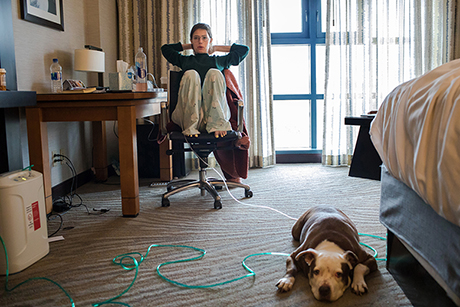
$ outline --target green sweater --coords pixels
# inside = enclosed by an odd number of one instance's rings
[[[195,70],[199,73],[202,83],[208,70],[212,68],[216,68],[222,72],[224,69],[228,68],[232,65],[238,65],[247,55],[250,48],[244,45],[234,44],[232,45],[229,53],[223,56],[217,56],[204,53],[187,56],[180,54],[183,50],[181,42],[173,44],[166,44],[161,47],[162,54],[168,62],[179,67],[184,71],[191,70]]]

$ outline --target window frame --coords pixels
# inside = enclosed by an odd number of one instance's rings
[[[310,68],[310,90],[310,94],[277,94],[273,95],[273,100],[310,100],[311,104],[311,149],[303,150],[276,150],[277,160],[284,160],[278,158],[282,155],[322,154],[322,150],[318,149],[317,130],[317,100],[324,100],[324,94],[317,94],[316,77],[316,50],[317,45],[325,45],[326,34],[321,28],[321,0],[298,0],[302,2],[302,32],[290,33],[271,33],[271,45],[293,45],[298,44],[307,45],[310,49],[310,59],[311,63]]]

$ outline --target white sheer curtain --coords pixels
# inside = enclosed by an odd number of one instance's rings
[[[250,49],[248,57],[237,67],[231,68],[237,79],[245,100],[245,119],[251,142],[249,155],[250,167],[265,167],[275,164],[275,156],[273,130],[272,94],[271,89],[270,40],[268,5],[268,0],[192,0],[195,11],[194,22],[202,22],[210,24],[213,34],[213,44],[226,45],[237,43],[248,45]]]
[[[359,127],[353,126],[344,126],[345,116],[359,116],[373,110],[377,110],[379,105],[390,91],[398,85],[424,73],[456,57],[456,48],[455,35],[458,24],[456,20],[456,1],[390,0],[385,1],[373,0],[328,0],[326,40],[326,80],[324,122],[323,150],[322,165],[347,165],[351,163],[352,154]]]

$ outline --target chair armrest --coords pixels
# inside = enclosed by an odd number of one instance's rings
[[[168,103],[166,102],[161,102],[160,119],[160,131],[162,135],[166,135],[168,133],[167,128],[166,128],[169,121],[169,112]]]
[[[244,110],[244,103],[242,100],[238,100],[238,117],[237,115],[238,131],[241,139],[241,133],[243,132],[243,128]]]

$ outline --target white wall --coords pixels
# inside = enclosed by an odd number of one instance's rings
[[[97,73],[77,72],[73,70],[74,50],[83,48],[87,44],[98,46],[104,50],[106,57],[104,80],[104,84],[108,86],[108,72],[116,72],[117,46],[117,29],[116,0],[63,0],[64,16],[64,32],[29,22],[21,19],[19,0],[12,0],[13,27],[14,35],[18,90],[31,90],[40,93],[49,92],[50,85],[49,70],[53,58],[58,58],[63,70],[63,79],[81,79],[88,85],[97,84]],[[84,123],[73,122],[69,123],[48,123],[49,152],[62,150],[71,159],[79,173],[90,169],[92,165],[92,144],[91,123]],[[109,162],[118,157],[118,141],[112,131],[112,122],[107,123],[108,150]],[[71,177],[71,172],[67,166],[63,165],[51,168],[52,182],[53,187]],[[28,151],[25,150],[25,161],[28,161]],[[25,119],[20,123],[25,126]],[[25,129],[21,130],[25,133]]]

